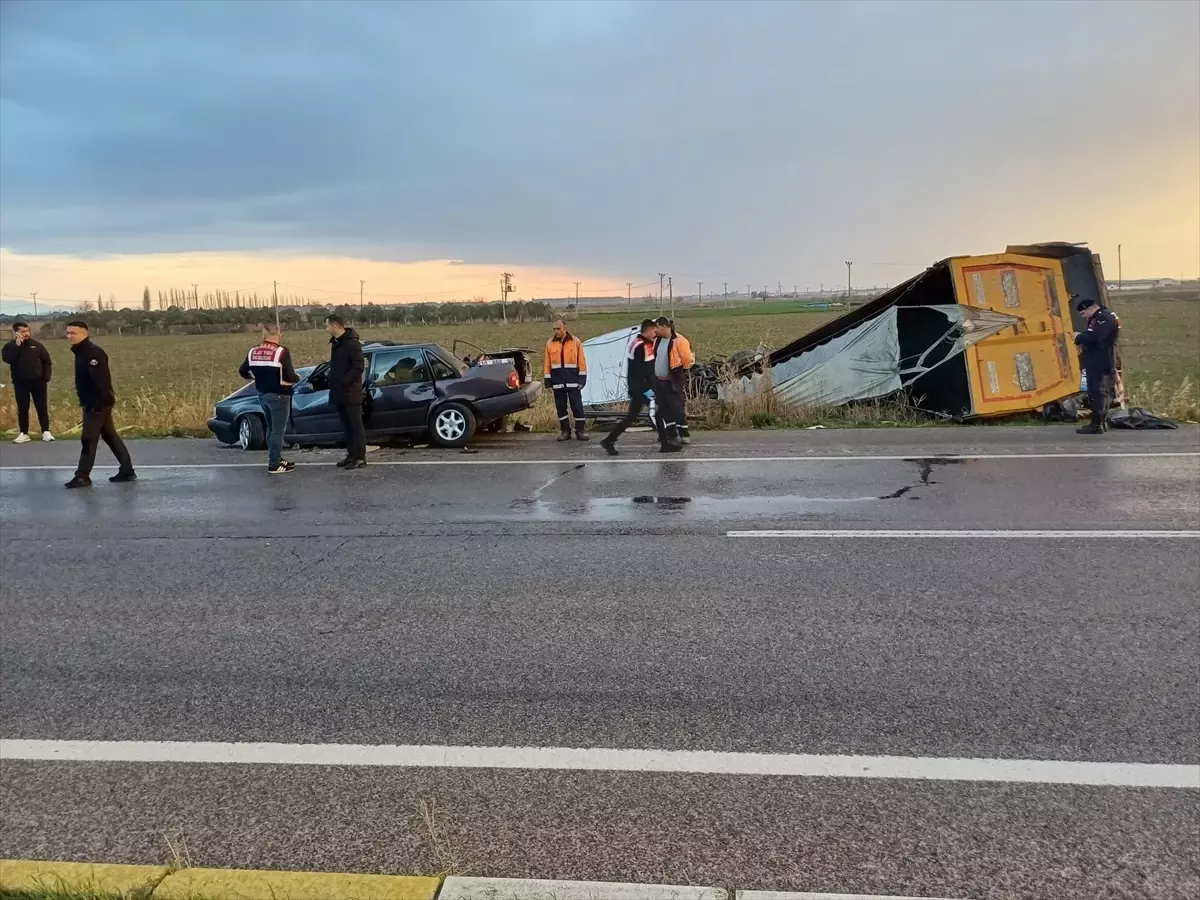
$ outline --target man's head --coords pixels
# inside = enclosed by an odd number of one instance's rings
[[[264,323],[262,333],[264,342],[273,343],[279,343],[281,338],[281,328],[277,323]]]
[[[30,326],[25,321],[17,321],[13,323],[12,329],[14,336],[24,339],[28,339],[31,334]]]
[[[640,333],[643,338],[650,339],[654,338],[656,334],[656,327],[654,319],[645,319],[641,324]]]
[[[568,332],[566,321],[560,318],[553,323],[553,334],[555,338],[561,340],[565,338]]]
[[[1072,300],[1076,301],[1075,308],[1079,312],[1086,318],[1090,318],[1100,307],[1096,302],[1088,299],[1082,299],[1077,295],[1072,295]]]
[[[72,346],[79,344],[88,339],[89,335],[89,328],[87,323],[82,320],[73,320],[68,322],[65,328],[65,337]]]
[[[667,338],[672,336],[672,325],[671,320],[664,316],[661,316],[654,321],[656,334],[660,338]]]
[[[332,314],[326,317],[326,331],[334,337],[340,337],[346,332],[346,324],[344,318],[336,314]]]

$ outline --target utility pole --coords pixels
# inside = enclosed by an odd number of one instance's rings
[[[847,267],[847,304],[851,302],[852,293],[851,278],[851,273],[853,261],[846,261],[845,264]]]
[[[360,316],[363,310],[364,302],[363,298],[364,296],[363,291],[365,284],[365,280],[360,279],[360,306],[359,308]]]
[[[663,310],[663,280],[666,275],[660,272],[658,274],[660,282],[659,286],[658,305],[658,312],[661,314]]]
[[[275,317],[277,329],[280,328],[280,317],[277,293],[277,281],[273,281],[273,302],[275,313]]]
[[[1119,291],[1123,289],[1123,280],[1122,257],[1122,245],[1118,243],[1118,289]]]
[[[502,319],[504,324],[507,324],[507,315],[506,310],[507,294],[513,291],[514,287],[511,283],[512,273],[504,272],[501,281],[502,305]]]
[[[703,282],[698,282],[698,303],[701,304],[703,303],[703,295],[702,290]]]
[[[575,288],[575,305],[577,320],[578,320],[580,314],[579,303],[579,289],[581,282],[577,281],[574,282]]]
[[[632,282],[626,282],[627,286],[627,308],[631,308],[631,296]]]
[[[724,305],[727,309],[728,305],[728,282],[724,282],[723,297],[724,301]]]
[[[195,282],[193,285],[194,293],[194,301],[198,310],[200,307],[198,296],[198,286]]]
[[[38,314],[37,301],[37,292],[31,292],[31,296],[33,301],[33,314],[36,318]]]
[[[777,281],[777,295],[781,297],[782,295],[782,284],[780,280],[778,283]]]
[[[673,278],[668,275],[668,285],[670,304],[671,319],[674,320],[674,311],[673,288]]]
[[[752,300],[752,289],[750,284],[747,284],[747,299],[748,301]]]

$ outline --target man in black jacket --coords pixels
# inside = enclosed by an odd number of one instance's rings
[[[366,444],[362,410],[364,363],[362,344],[356,331],[347,327],[343,318],[335,314],[326,318],[331,345],[329,375],[330,402],[336,407],[343,430],[348,455],[337,466],[349,470],[365,467]]]
[[[43,441],[53,441],[48,414],[47,388],[51,378],[52,360],[45,346],[32,338],[30,326],[21,320],[13,324],[14,339],[6,344],[0,352],[0,358],[9,365],[17,403],[19,433],[14,443],[29,443],[29,410],[31,398],[36,409]]]
[[[656,329],[654,320],[646,319],[641,324],[641,332],[634,336],[627,351],[627,384],[629,396],[628,413],[600,443],[610,456],[619,455],[615,445],[621,434],[643,416],[653,394]]]
[[[108,479],[113,483],[132,482],[137,478],[128,451],[113,424],[112,411],[116,400],[106,353],[90,340],[87,322],[75,320],[66,325],[66,337],[75,356],[75,384],[82,415],[81,452],[79,464],[73,479],[64,486],[70,489],[91,486],[90,474],[94,464],[98,443],[102,438],[120,464],[118,473]]]
[[[1075,342],[1081,349],[1081,366],[1086,376],[1088,403],[1092,418],[1089,424],[1076,430],[1081,434],[1102,434],[1107,428],[1107,414],[1110,398],[1111,383],[1115,372],[1115,346],[1119,337],[1120,323],[1115,313],[1094,301],[1085,299],[1077,301],[1076,308],[1088,321],[1087,331],[1075,333]]]

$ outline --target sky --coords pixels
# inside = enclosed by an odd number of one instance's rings
[[[135,305],[143,287],[255,288],[279,279],[330,300],[363,292],[376,301],[497,297],[500,273],[513,271],[517,297],[584,295],[657,292],[658,272],[670,274],[680,294],[729,288],[844,286],[850,259],[855,285],[895,284],[941,258],[1045,240],[1087,241],[1113,278],[1120,243],[1124,278],[1200,275],[1200,3],[1184,0],[998,2],[501,0],[428,2],[0,0],[0,298],[69,300],[111,295]]]

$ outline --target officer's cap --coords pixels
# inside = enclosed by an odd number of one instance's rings
[[[1078,298],[1078,295],[1073,295],[1073,298],[1077,299],[1076,310],[1081,312],[1095,305],[1094,301],[1088,299]]]

